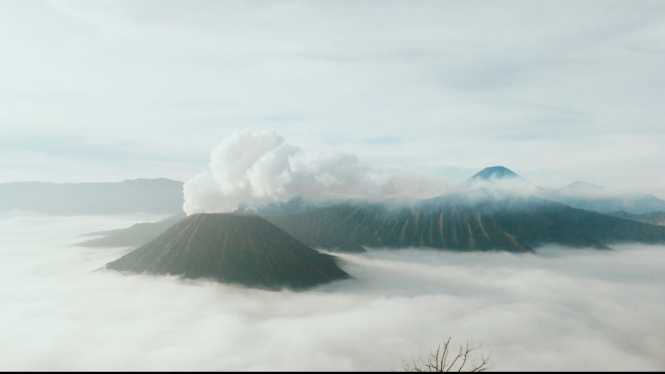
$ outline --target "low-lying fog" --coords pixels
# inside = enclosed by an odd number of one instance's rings
[[[341,255],[345,269],[356,278],[303,292],[269,292],[200,281],[183,281],[175,277],[128,276],[108,271],[93,271],[124,254],[128,248],[94,249],[70,246],[84,233],[124,227],[136,222],[153,221],[164,217],[141,215],[118,217],[51,217],[19,214],[0,217],[0,370],[402,370],[402,364],[429,350],[451,335],[454,343],[482,342],[481,352],[490,353],[496,370],[665,370],[665,247],[622,246],[615,252],[545,248],[534,254],[434,252],[421,250],[373,251],[360,255]]]

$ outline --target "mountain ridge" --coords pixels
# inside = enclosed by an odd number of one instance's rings
[[[607,250],[610,244],[625,242],[665,243],[665,229],[598,213],[569,207],[563,204],[536,198],[522,198],[478,201],[455,195],[425,200],[415,206],[387,208],[370,203],[359,206],[340,205],[291,216],[267,217],[271,221],[308,245],[328,249],[356,252],[365,247],[385,247],[392,248],[421,247],[467,251],[504,250],[518,252],[528,252],[541,245],[555,244],[573,247],[590,247]]]
[[[532,251],[535,247],[546,244],[557,244],[575,247],[585,246],[605,249],[613,243],[634,241],[648,243],[661,243],[664,233],[627,217],[613,217],[585,208],[583,200],[572,206],[550,198],[552,191],[537,187],[504,166],[494,166],[480,171],[466,181],[481,180],[480,184],[458,189],[433,198],[371,201],[348,199],[344,201],[328,201],[331,205],[302,199],[250,208],[254,212],[263,216],[308,246],[350,252],[364,252],[366,247],[427,247],[451,250],[489,250]],[[517,190],[494,188],[494,183],[508,180],[508,187],[518,186]],[[250,209],[241,206],[237,211],[247,213]],[[572,186],[583,186],[585,182],[574,182]],[[531,188],[520,188],[527,183]]]
[[[0,184],[0,211],[25,210],[54,215],[93,215],[129,213],[142,211],[147,213],[170,214],[181,212],[184,203],[183,182],[163,178],[153,179],[141,178],[109,183],[63,183],[41,182],[13,182]]]

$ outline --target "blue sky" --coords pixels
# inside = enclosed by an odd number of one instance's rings
[[[543,187],[557,187],[578,180],[654,193],[665,198],[665,3],[661,1],[486,2],[466,1],[319,1],[23,1],[0,2],[0,69],[0,178],[0,182],[38,180],[62,182],[111,181],[142,177],[163,177],[186,180],[206,169],[211,148],[238,129],[273,129],[301,148],[348,151],[369,164],[389,164],[458,181],[487,166],[504,165]]]

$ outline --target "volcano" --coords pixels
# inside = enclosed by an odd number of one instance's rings
[[[275,289],[286,287],[296,289],[303,289],[336,280],[348,278],[349,275],[338,267],[335,257],[311,249],[262,217],[250,215],[227,213],[225,214],[194,214],[182,220],[151,241],[115,261],[108,263],[106,267],[113,270],[140,273],[182,275],[186,278],[206,278],[228,283],[234,283],[252,287]]]
[[[381,248],[429,248],[459,251],[484,251],[503,250],[517,252],[529,252],[540,246],[551,244],[573,247],[587,247],[605,249],[614,244],[628,243],[665,244],[665,227],[648,224],[662,222],[619,215],[612,216],[595,211],[582,203],[605,201],[594,197],[581,197],[576,206],[570,206],[556,197],[551,190],[538,187],[505,167],[493,166],[482,170],[448,193],[429,199],[362,201],[364,200],[330,201],[328,206],[318,206],[304,200],[274,204],[254,211],[308,247],[343,252],[364,252],[366,247]],[[570,186],[575,191],[592,187],[597,192],[601,187],[577,182]],[[129,230],[118,230],[117,236],[129,234]],[[643,205],[656,207],[659,200],[657,202]],[[631,212],[621,203],[621,209]],[[147,231],[142,225],[139,230]]]
[[[482,180],[505,179],[524,179],[516,173],[509,169],[505,167],[501,166],[495,166],[491,167],[487,167],[474,175],[469,179],[476,180],[480,179]]]
[[[542,245],[555,244],[571,247],[585,247],[608,249],[611,244],[633,242],[651,244],[665,244],[665,228],[610,216],[595,212],[572,208],[560,203],[532,197],[486,198],[477,199],[473,194],[451,194],[407,205],[389,205],[378,203],[342,204],[309,212],[289,216],[267,217],[271,221],[307,245],[346,252],[363,252],[365,247],[402,248],[424,247],[462,251],[474,250],[478,251],[499,250],[518,252],[529,252]]]
[[[517,194],[526,195],[532,194],[538,190],[538,187],[511,170],[502,166],[488,167],[475,174],[466,180],[449,192],[454,193],[462,193],[466,194],[470,193],[481,194],[492,194],[513,195]]]

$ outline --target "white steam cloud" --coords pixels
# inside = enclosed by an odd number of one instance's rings
[[[455,188],[452,192],[463,192],[468,198],[477,200],[490,199],[503,199],[518,196],[524,197],[537,196],[544,190],[522,178],[499,178],[493,177],[488,179],[471,179],[466,181]]]
[[[665,326],[662,322],[665,305],[665,247],[627,246],[615,251],[540,249],[537,254],[485,253],[460,253],[422,250],[374,251],[359,255],[342,255],[344,267],[355,279],[336,282],[305,292],[272,292],[201,281],[184,281],[174,277],[130,275],[94,270],[124,254],[128,248],[94,249],[69,246],[81,240],[78,234],[126,226],[145,217],[23,217],[14,215],[0,220],[0,369],[29,371],[90,370],[182,370],[186,371],[233,370],[401,370],[402,362],[426,353],[450,335],[454,343],[481,342],[481,352],[490,353],[497,370],[590,370],[649,371],[665,369]]]
[[[360,161],[355,155],[341,152],[315,153],[286,143],[285,139],[273,131],[253,131],[245,130],[236,132],[213,149],[211,153],[210,170],[196,176],[185,183],[184,190],[185,201],[184,210],[187,214],[227,212],[236,210],[241,203],[258,204],[285,201],[297,196],[313,199],[344,198],[430,197],[443,193],[449,185],[440,178],[421,176],[398,167],[374,167]]]

